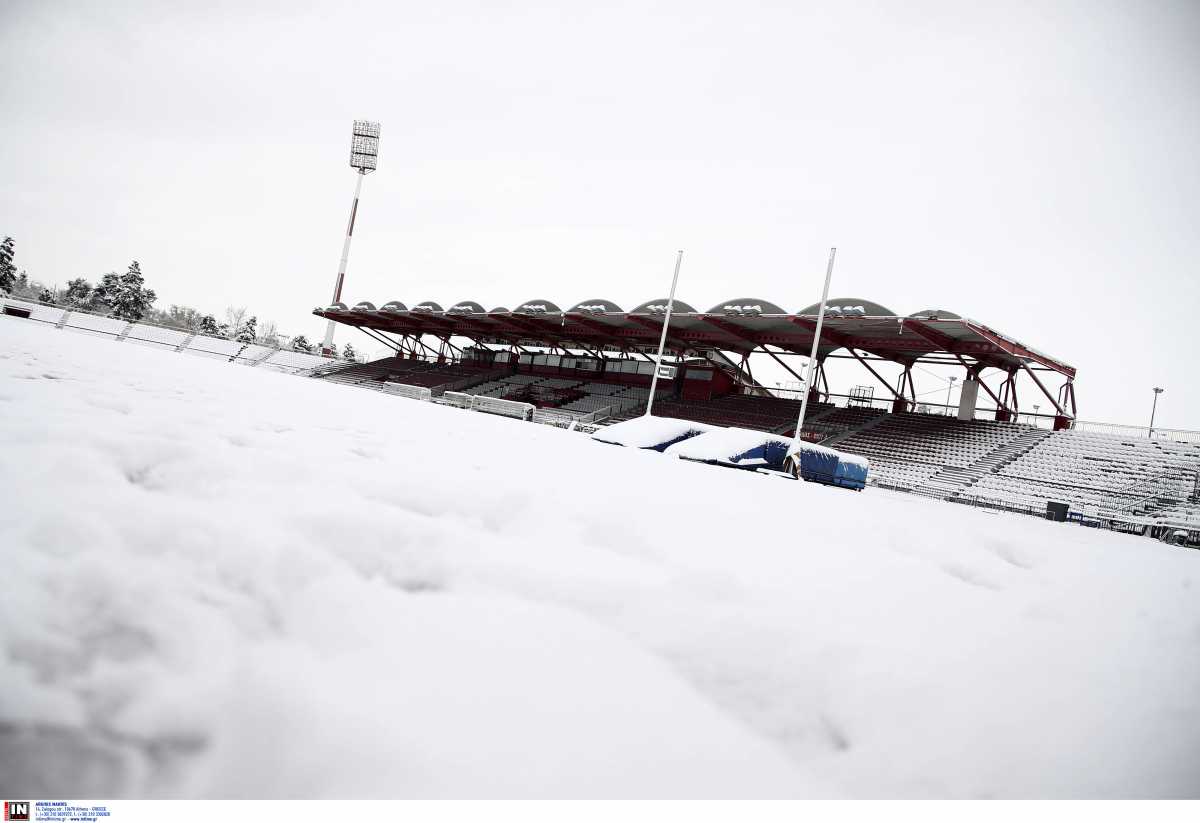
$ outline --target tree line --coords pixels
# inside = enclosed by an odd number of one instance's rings
[[[244,307],[228,307],[221,319],[188,306],[171,304],[166,310],[154,307],[158,295],[147,287],[138,261],[132,261],[124,275],[109,271],[95,284],[82,277],[71,279],[63,289],[47,287],[30,279],[24,270],[18,271],[14,263],[15,245],[13,237],[5,237],[0,246],[0,292],[46,304],[111,316],[129,322],[139,321],[247,343],[257,343],[311,353],[319,347],[308,341],[305,335],[287,336],[279,333],[273,320],[261,322]],[[343,356],[355,360],[356,354],[351,344],[346,344]]]

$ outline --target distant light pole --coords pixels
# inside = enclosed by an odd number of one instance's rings
[[[350,165],[358,173],[352,207],[336,280],[332,303],[340,302],[344,279],[363,179],[369,173],[377,169],[378,146],[380,134],[380,123],[370,121],[354,120],[352,131],[352,142]],[[335,321],[329,320],[322,348],[322,355],[331,356],[335,353],[333,346]]]
[[[1033,425],[1038,426],[1038,413],[1040,408],[1040,404],[1033,404],[1034,414],[1034,418]]]
[[[655,368],[646,409],[645,416],[650,416],[652,409],[665,343],[673,307],[673,300],[678,280],[683,251],[678,249],[674,270],[673,277],[665,313],[655,364]]]
[[[1160,387],[1154,387],[1153,390],[1154,395],[1152,407],[1152,412],[1149,429],[1149,438],[1153,438],[1155,415],[1158,395],[1164,392],[1164,389]]]
[[[948,378],[947,398],[946,403],[947,411],[947,415],[951,415],[950,408],[950,401],[952,388],[957,378],[957,377],[953,375]]]

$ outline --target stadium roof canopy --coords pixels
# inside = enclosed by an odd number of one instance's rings
[[[512,310],[499,308],[488,311],[476,301],[459,301],[446,310],[434,302],[418,303],[410,310],[397,300],[377,309],[367,301],[348,309],[343,303],[313,311],[319,316],[362,329],[408,336],[460,337],[490,344],[631,350],[658,345],[667,299],[650,300],[627,312],[611,301],[598,298],[580,303],[565,311],[545,298],[525,301]],[[1065,362],[1042,353],[1011,336],[950,311],[931,309],[904,316],[870,300],[848,297],[828,301],[818,352],[821,359],[836,351],[862,352],[907,366],[934,357],[968,366],[997,368],[1011,374],[1020,369],[1050,370],[1072,381],[1077,371]],[[702,312],[683,301],[675,300],[667,343],[676,352],[715,350],[740,354],[786,352],[808,355],[816,330],[818,305],[791,314],[776,304],[756,298],[738,296]]]

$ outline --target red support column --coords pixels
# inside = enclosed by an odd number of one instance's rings
[[[910,371],[907,366],[899,378],[892,405],[892,413],[903,413],[909,410],[909,404],[907,400],[904,396],[907,387],[911,393],[911,384],[912,380]]]
[[[1007,379],[1002,383],[1000,388],[999,405],[996,411],[995,419],[999,422],[1008,422],[1013,419],[1013,411],[1009,409],[1009,405],[1013,400],[1013,373],[1009,371]]]

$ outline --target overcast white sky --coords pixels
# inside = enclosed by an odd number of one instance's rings
[[[793,311],[816,301],[829,245],[840,247],[833,293],[872,299],[901,313],[941,307],[978,319],[1076,366],[1081,418],[1146,423],[1153,384],[1165,386],[1158,424],[1200,429],[1200,283],[1200,2],[1009,3],[519,3],[19,2],[0,0],[1,233],[16,237],[18,265],[47,284],[122,269],[135,257],[164,305],[183,302],[214,313],[241,304],[289,332],[322,333],[310,310],[329,301],[354,179],[347,165],[349,121],[365,117],[383,122],[380,171],[366,180],[344,299],[479,301],[490,307],[542,297],[566,306],[587,298],[609,297],[627,308],[666,292],[675,248],[686,249],[679,296],[702,310],[734,296],[762,297]],[[1023,386],[1023,408],[1039,401]]]

